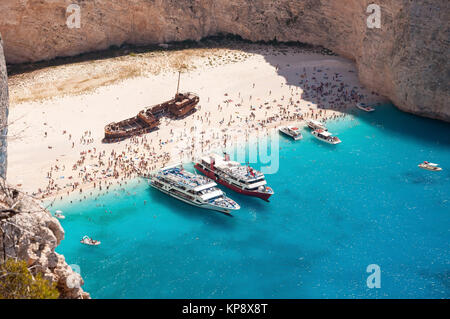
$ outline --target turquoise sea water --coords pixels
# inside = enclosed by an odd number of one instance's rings
[[[190,206],[149,188],[144,181],[135,180],[124,190],[117,190],[94,200],[73,204],[58,202],[52,210],[62,209],[67,217],[61,221],[67,236],[58,249],[70,264],[77,264],[85,281],[84,289],[95,298],[450,298],[450,125],[405,114],[386,104],[370,114],[357,111],[354,119],[329,122],[330,131],[337,133],[343,143],[334,147],[316,140],[305,130],[303,140],[295,142],[280,136],[280,167],[276,174],[266,175],[269,184],[276,191],[270,203],[254,198],[245,197],[226,189],[227,194],[241,204],[241,210],[232,217]],[[368,264],[378,264],[381,269],[381,289],[369,289],[366,284]],[[439,163],[445,169],[440,172],[431,172],[420,169],[416,165],[425,160]],[[85,233],[103,243],[98,248],[81,245],[79,241]]]

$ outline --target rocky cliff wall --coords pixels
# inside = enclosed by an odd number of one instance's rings
[[[8,113],[9,101],[7,79],[7,73],[3,51],[2,40],[0,35],[0,178],[6,179],[7,161],[7,129]]]
[[[297,41],[323,46],[356,61],[361,81],[364,85],[389,98],[402,110],[429,117],[450,121],[449,93],[448,86],[450,74],[449,61],[450,55],[449,0],[186,0],[55,0],[51,1],[31,0],[1,0],[0,5],[0,31],[4,35],[6,58],[8,63],[17,63],[50,59],[59,56],[68,56],[95,50],[105,49],[112,45],[160,43],[190,39],[198,40],[203,37],[220,33],[236,34],[253,41],[262,40]],[[367,6],[372,3],[378,4],[381,9],[381,28],[367,28]],[[66,23],[69,14],[65,11],[71,3],[80,5],[81,27],[69,29]]]
[[[33,274],[42,273],[43,277],[52,282],[55,282],[60,293],[60,298],[66,298],[83,299],[90,298],[89,294],[83,291],[81,287],[84,283],[80,275],[71,268],[66,262],[63,256],[55,252],[55,248],[59,245],[64,236],[64,231],[56,218],[52,217],[50,213],[33,200],[11,189],[5,188],[4,183],[0,182],[0,263],[4,262],[7,258],[15,258],[26,261],[30,270]]]

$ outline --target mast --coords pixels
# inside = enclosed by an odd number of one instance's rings
[[[179,87],[180,79],[181,71],[179,71],[178,81],[176,95],[178,95],[179,91]]]

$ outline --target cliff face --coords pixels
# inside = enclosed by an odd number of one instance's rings
[[[361,81],[364,85],[389,98],[402,110],[429,117],[450,121],[449,92],[447,88],[450,75],[449,63],[450,13],[448,0],[379,0],[375,1],[381,8],[381,28],[368,28],[366,22],[369,15],[366,11],[372,0],[169,0],[55,0],[51,1],[13,0],[1,0],[0,12],[4,13],[0,19],[0,31],[4,35],[6,58],[9,63],[29,62],[103,49],[124,43],[137,44],[160,43],[190,39],[198,40],[206,36],[221,33],[232,33],[253,41],[262,40],[297,41],[324,46],[340,54],[356,61]],[[70,3],[78,3],[81,8],[81,28],[69,29],[66,24],[67,17],[66,8]]]
[[[7,258],[17,258],[26,261],[32,274],[40,273],[48,280],[56,282],[61,298],[75,298],[82,299],[89,298],[89,294],[83,291],[81,287],[84,283],[80,275],[72,270],[66,262],[63,256],[54,251],[64,237],[64,231],[56,218],[52,217],[50,213],[41,207],[34,201],[10,190],[0,192],[0,210],[10,209],[10,212],[0,212],[0,264]],[[7,192],[11,192],[12,196],[7,196]],[[3,189],[3,183],[1,183]]]
[[[6,178],[7,160],[7,125],[8,115],[9,99],[8,95],[7,74],[4,56],[1,35],[0,33],[0,178]]]

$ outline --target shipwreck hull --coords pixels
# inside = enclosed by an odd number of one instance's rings
[[[137,116],[117,123],[112,123],[105,127],[105,140],[111,140],[122,139],[147,133],[151,131],[156,128],[159,124],[159,122],[154,123],[153,125],[149,125],[147,122],[143,121]]]
[[[151,132],[160,124],[159,119],[164,116],[168,115],[174,118],[179,118],[185,116],[194,109],[199,102],[199,98],[196,94],[188,92],[189,93],[177,93],[175,98],[166,102],[149,107],[139,112],[137,116],[118,122],[109,123],[105,128],[105,135],[104,142],[112,142]]]
[[[180,117],[184,116],[193,110],[199,102],[199,97],[196,95],[192,93],[188,93],[187,96],[176,97],[173,101],[169,106],[169,111],[172,115],[176,117]]]

